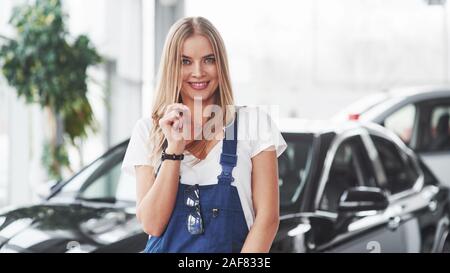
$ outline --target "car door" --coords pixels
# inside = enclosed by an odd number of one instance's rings
[[[439,99],[425,101],[418,104],[418,108],[419,120],[417,134],[417,146],[415,149],[424,162],[436,176],[440,182],[447,186],[450,186],[450,163],[450,123],[449,119],[450,113],[450,99],[445,99],[441,98]]]
[[[422,233],[425,228],[423,219],[433,218],[433,214],[436,210],[436,199],[438,192],[437,186],[424,184],[424,175],[413,153],[400,141],[381,135],[370,134],[378,154],[378,157],[383,167],[384,175],[385,180],[379,180],[379,187],[389,193],[389,206],[387,210],[389,219],[388,227],[391,229],[396,229],[403,234],[403,243],[405,252],[416,252],[427,251],[430,249],[425,249],[423,242],[433,240],[433,233]],[[429,236],[431,238],[423,238]]]
[[[326,212],[335,215],[336,220],[334,224],[334,235],[330,236],[330,240],[318,246],[318,251],[333,252],[355,252],[359,253],[376,252],[400,252],[404,251],[402,231],[395,229],[389,230],[387,227],[389,220],[384,218],[384,211],[378,212],[373,212],[347,215],[339,212],[338,207],[340,196],[347,190],[355,186],[375,187],[377,183],[376,169],[368,153],[365,142],[370,141],[366,132],[362,130],[360,135],[351,136],[339,143],[333,156],[331,166],[327,174],[326,184],[320,198],[319,211],[322,213]]]

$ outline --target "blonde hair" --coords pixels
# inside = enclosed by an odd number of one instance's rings
[[[151,116],[153,124],[150,134],[150,141],[152,149],[150,153],[150,160],[155,169],[159,164],[160,160],[160,156],[164,147],[165,138],[159,125],[159,121],[162,117],[166,107],[170,104],[182,102],[180,92],[182,84],[181,72],[182,64],[182,47],[185,40],[195,34],[199,34],[207,38],[211,44],[216,59],[216,63],[218,74],[218,89],[214,92],[215,99],[215,103],[221,107],[223,115],[223,124],[226,125],[233,119],[234,105],[234,101],[229,72],[227,56],[224,43],[217,29],[206,19],[202,17],[187,17],[179,20],[171,27],[166,39],[161,58],[158,74],[158,79],[156,87],[156,96],[153,103]],[[204,150],[208,143],[205,141],[196,141],[187,145],[194,150],[199,148]]]

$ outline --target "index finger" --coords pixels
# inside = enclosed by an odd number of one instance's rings
[[[180,103],[173,103],[175,104],[170,104],[166,106],[166,108],[165,113],[166,113],[173,110],[179,110],[177,109],[181,110],[188,107],[186,107],[186,106]]]
[[[179,103],[175,103],[167,106],[166,112],[165,112],[166,114],[171,111],[179,111],[181,113],[185,113],[190,114],[190,110],[189,109],[186,105]]]

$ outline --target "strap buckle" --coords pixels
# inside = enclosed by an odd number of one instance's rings
[[[223,166],[235,167],[237,162],[237,155],[233,154],[222,153],[221,156],[220,160],[220,164]]]
[[[232,177],[232,173],[233,167],[231,166],[222,166],[222,172],[217,177],[219,180],[224,181],[228,181],[233,182],[234,180],[233,175]]]
[[[233,182],[234,180],[234,178],[231,173],[226,173],[222,172],[218,177],[217,175],[218,180],[221,181],[226,181]]]

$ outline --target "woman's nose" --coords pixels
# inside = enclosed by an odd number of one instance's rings
[[[193,77],[199,77],[203,76],[204,72],[202,65],[199,63],[195,64],[194,63],[192,74]]]

